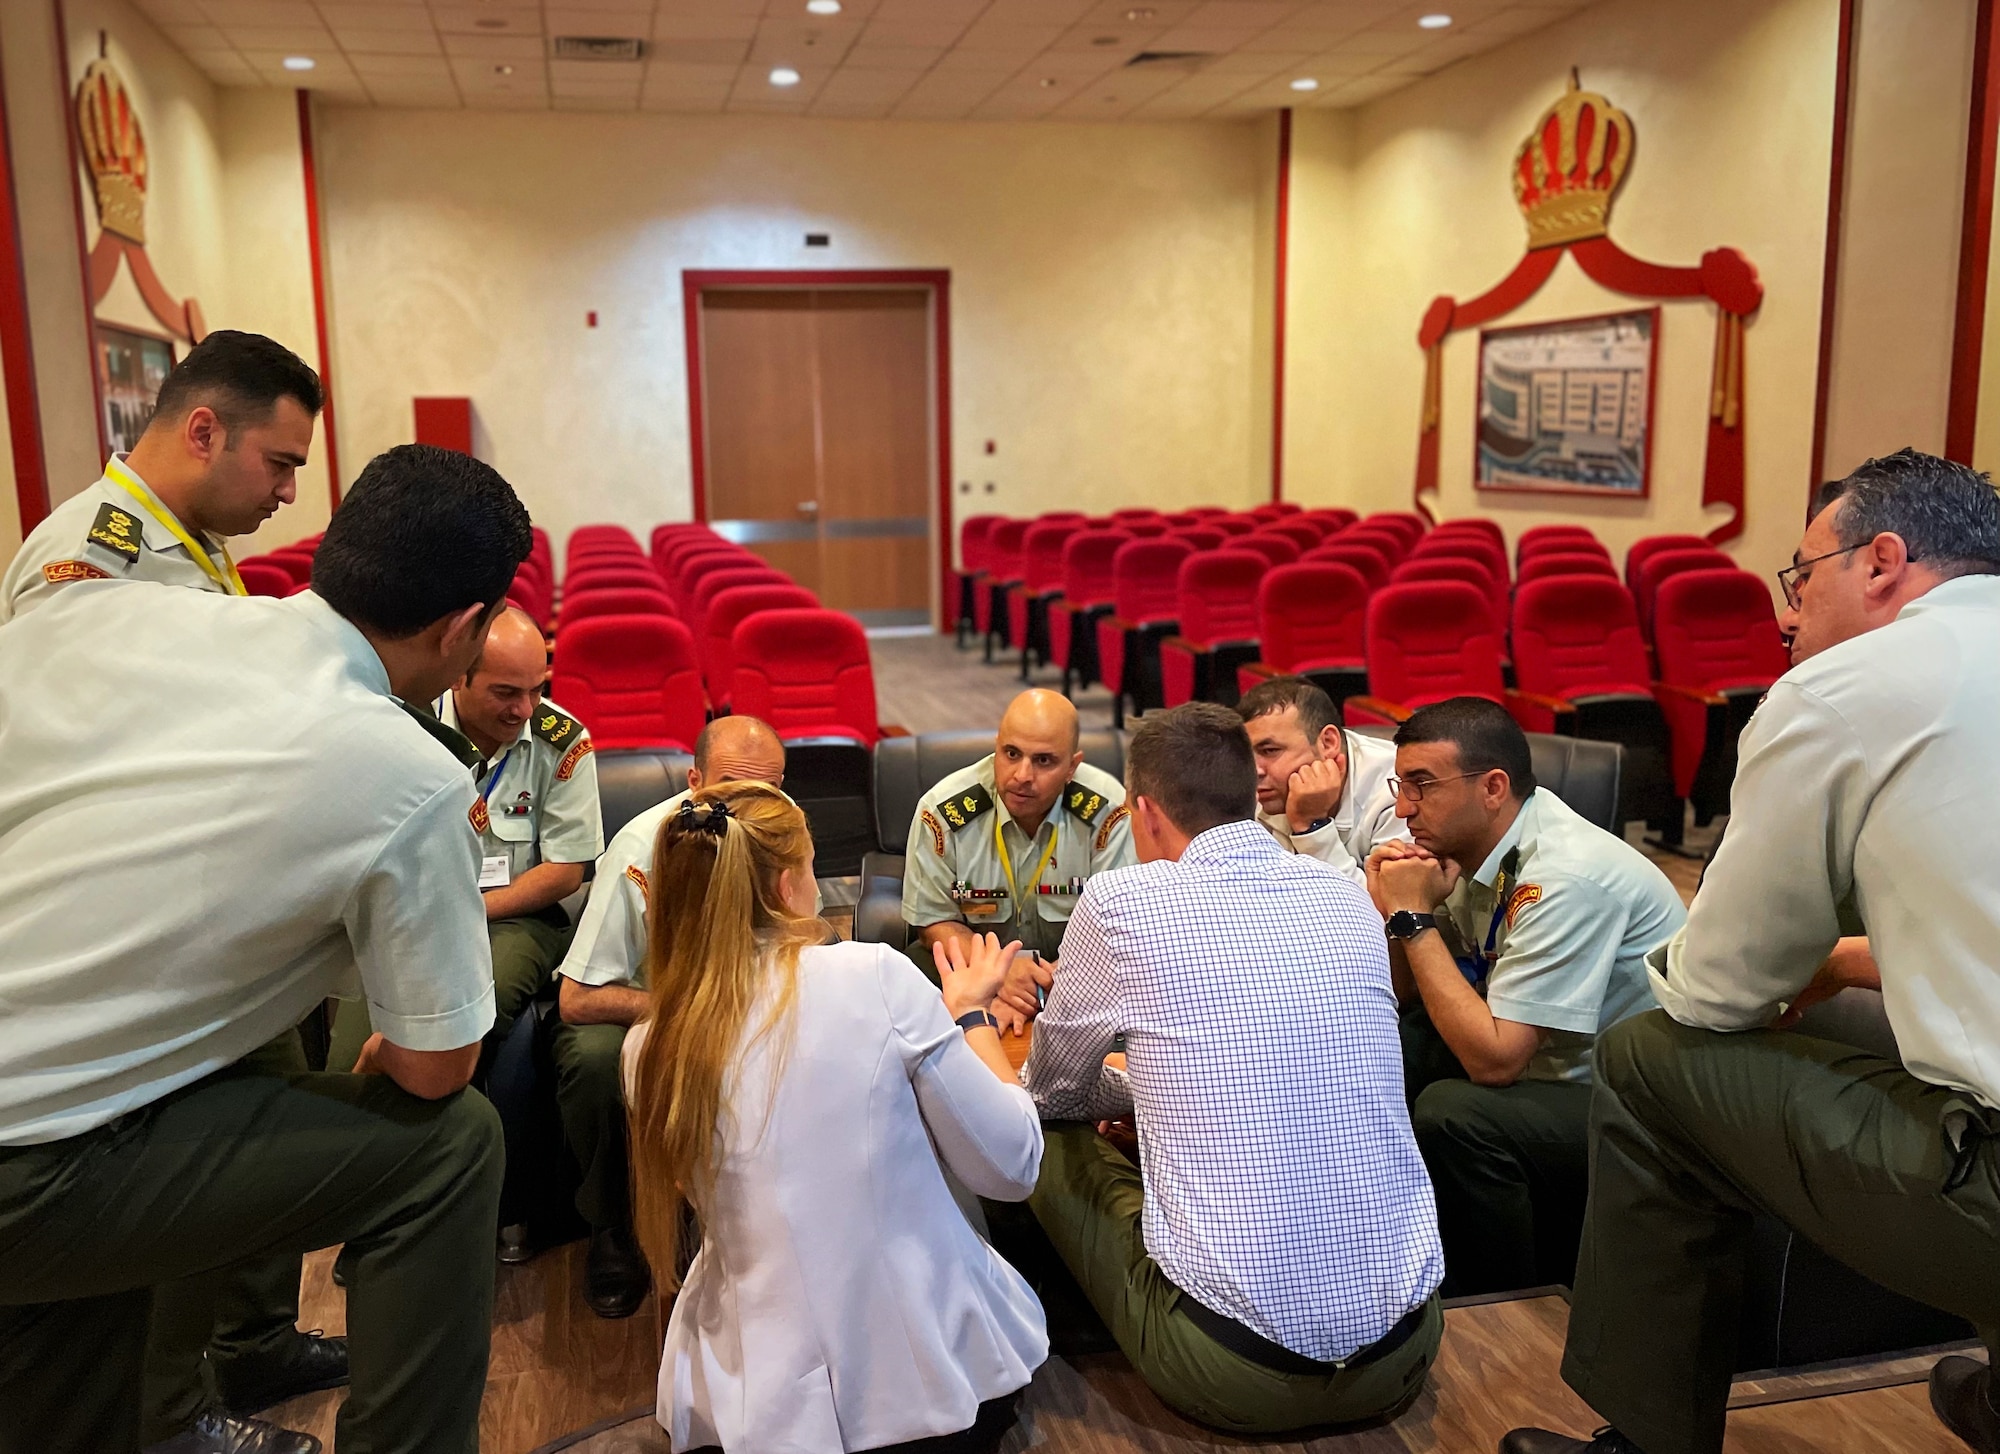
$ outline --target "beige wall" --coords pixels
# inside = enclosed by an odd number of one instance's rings
[[[1708,248],[1734,245],[1759,267],[1767,298],[1747,331],[1747,534],[1731,548],[1748,567],[1772,569],[1791,553],[1809,471],[1837,21],[1834,0],[1605,0],[1574,17],[1350,113],[1301,115],[1291,323],[1287,495],[1303,502],[1342,502],[1369,509],[1409,508],[1424,366],[1414,335],[1428,302],[1440,292],[1466,301],[1501,281],[1521,258],[1527,237],[1508,182],[1512,153],[1542,110],[1562,92],[1570,65],[1634,119],[1636,156],[1614,207],[1611,233],[1629,253],[1667,265],[1693,265]],[[1707,529],[1699,499],[1715,314],[1710,303],[1665,303],[1658,360],[1651,499],[1640,503],[1569,497],[1476,498],[1471,486],[1477,329],[1454,333],[1445,347],[1439,514],[1490,513],[1513,535],[1542,521],[1585,518],[1617,553],[1642,534]],[[1534,300],[1501,321],[1510,324],[1640,306],[1592,283],[1567,259]]]
[[[333,297],[341,449],[350,473],[375,452],[411,438],[413,396],[466,395],[474,399],[483,454],[515,483],[537,518],[556,532],[599,519],[639,526],[688,516],[691,506],[681,269],[944,267],[952,273],[952,429],[959,505],[1021,514],[1064,505],[1251,503],[1268,487],[1269,351],[1255,301],[1269,241],[1258,220],[1269,201],[1272,124],[931,124],[702,117],[440,113],[328,108],[319,131]],[[830,249],[804,249],[807,229],[831,232]]]

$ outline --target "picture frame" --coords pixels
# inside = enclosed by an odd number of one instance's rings
[[[1649,498],[1657,352],[1661,309],[1653,307],[1480,331],[1473,481],[1477,490],[1509,494],[1581,494],[1636,500]]]
[[[98,320],[95,325],[96,361],[102,389],[106,440],[113,454],[131,451],[151,419],[160,388],[177,360],[174,342],[168,335]]]

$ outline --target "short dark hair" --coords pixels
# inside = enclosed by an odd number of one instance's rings
[[[346,619],[391,639],[407,638],[442,618],[479,603],[500,610],[515,571],[532,547],[529,515],[505,480],[490,466],[463,453],[429,445],[397,445],[370,461],[336,510],[314,558],[311,587]]]
[[[1842,504],[1832,524],[1843,549],[1863,545],[1883,533],[1892,533],[1904,540],[1910,561],[1923,563],[1946,578],[1963,575],[2000,573],[2000,499],[1989,476],[1966,465],[1905,448],[1893,454],[1868,460],[1845,478],[1823,484],[1816,499],[1816,514],[1838,501]]]
[[[1126,785],[1131,796],[1144,796],[1159,806],[1176,827],[1191,837],[1225,823],[1251,819],[1255,813],[1257,773],[1254,756],[1242,721],[1233,710],[1211,702],[1190,702],[1163,712],[1147,714],[1131,738],[1126,755]]]
[[[1399,726],[1393,741],[1397,747],[1428,743],[1449,743],[1456,748],[1462,771],[1480,774],[1496,768],[1507,772],[1513,797],[1523,801],[1537,788],[1529,743],[1521,727],[1502,706],[1487,699],[1461,696],[1418,709]]]
[[[291,351],[265,335],[222,329],[205,336],[171,369],[157,396],[153,420],[175,422],[196,407],[208,406],[231,435],[243,427],[268,421],[281,398],[292,398],[315,417],[324,405],[320,376]]]
[[[1289,707],[1297,710],[1299,723],[1309,741],[1315,741],[1328,726],[1344,727],[1344,720],[1339,707],[1325,690],[1304,677],[1293,675],[1265,679],[1242,696],[1236,707],[1240,718],[1246,723]]]

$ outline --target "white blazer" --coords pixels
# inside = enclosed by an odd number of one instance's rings
[[[843,1454],[958,1431],[973,1424],[979,1404],[1025,1386],[1049,1349],[1043,1311],[1024,1279],[975,1233],[947,1187],[943,1166],[979,1196],[1018,1202],[1033,1190],[1043,1149],[1039,1117],[1026,1090],[998,1079],[966,1045],[934,988],[905,957],[881,945],[842,943],[802,951],[794,1037],[775,1087],[771,1074],[779,1037],[765,1037],[737,1062],[725,1099],[722,1158],[711,1202],[698,1208],[704,1239],[670,1315],[658,1387],[657,1417],[677,1452],[714,1444],[731,1454]],[[629,1033],[624,1054],[628,1084],[644,1025]]]

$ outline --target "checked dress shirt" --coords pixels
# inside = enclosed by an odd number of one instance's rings
[[[1332,1363],[1378,1340],[1438,1287],[1444,1270],[1432,1192],[1405,1107],[1397,1015],[1381,918],[1360,888],[1322,862],[1288,853],[1254,820],[1222,824],[1195,837],[1177,862],[1159,861],[1092,877],[1073,911],[1055,978],[1022,1077],[1046,1120],[1135,1116],[1142,1161],[1145,1245],[1167,1278],[1201,1303],[1306,1358]],[[1126,1037],[1127,1073],[1102,1065],[1120,1032]]]

